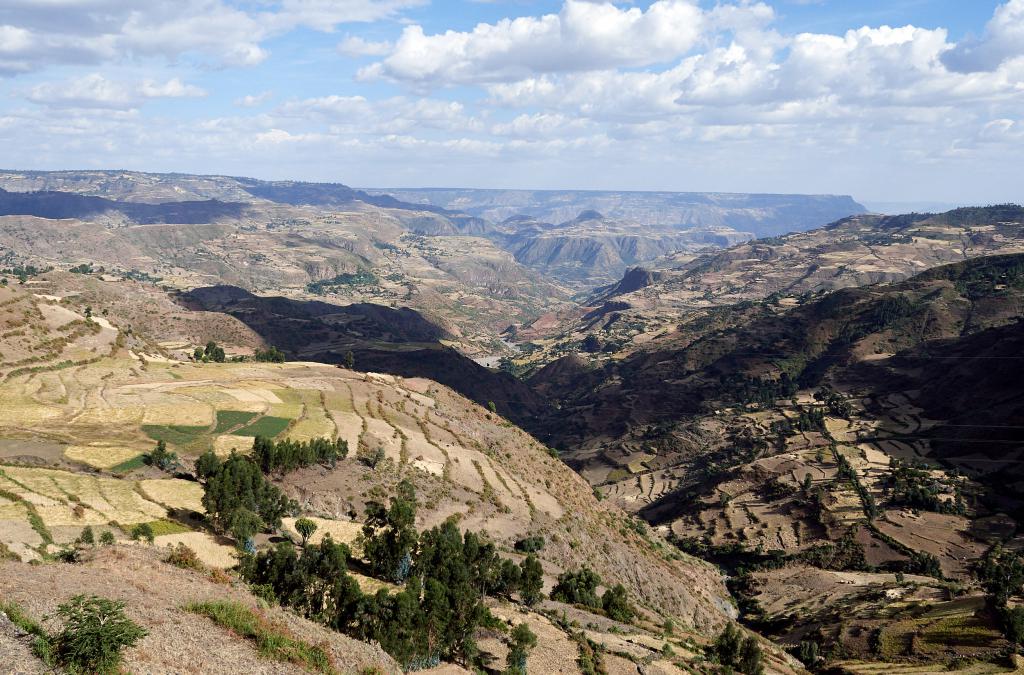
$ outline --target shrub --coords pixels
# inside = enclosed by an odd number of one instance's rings
[[[507,658],[506,675],[527,675],[527,659],[529,652],[537,643],[537,637],[525,623],[520,623],[511,632],[509,643],[509,650]]]
[[[248,549],[253,536],[263,528],[263,522],[257,514],[244,507],[240,507],[234,511],[230,518],[229,530],[238,543],[239,547]]]
[[[106,530],[100,534],[99,540],[100,544],[106,546],[113,545],[115,542],[115,538],[113,534],[110,530]]]
[[[1015,608],[1005,610],[1003,614],[1003,621],[1004,632],[1008,640],[1018,645],[1024,644],[1024,607],[1013,607]]]
[[[517,540],[514,545],[516,551],[524,553],[534,553],[543,549],[546,543],[544,537],[540,535],[534,535]]]
[[[816,665],[820,657],[820,649],[818,643],[814,641],[801,641],[799,648],[798,658],[806,665],[811,666]]]
[[[152,544],[154,540],[154,534],[152,526],[148,523],[141,523],[134,526],[131,530],[130,535],[133,540],[142,540]]]
[[[634,613],[632,608],[629,603],[627,591],[622,584],[619,584],[607,590],[602,597],[602,606],[607,615],[612,619],[617,621],[628,622],[633,619]]]
[[[741,631],[734,624],[730,623],[714,642],[713,649],[721,664],[738,670],[746,675],[760,675],[764,672],[762,652],[756,638],[749,635],[745,640]]]
[[[147,463],[164,471],[170,471],[174,470],[180,466],[178,455],[172,451],[168,451],[164,440],[158,440],[156,447],[146,457]]]
[[[77,540],[77,543],[88,545],[95,545],[95,536],[93,530],[91,526],[86,526],[82,531]]]
[[[123,649],[134,645],[147,635],[147,631],[129,619],[124,613],[124,603],[95,596],[77,595],[67,602],[59,606],[56,613],[63,619],[64,627],[54,640],[57,657],[69,670],[93,673],[110,673],[117,672]]]
[[[520,579],[520,597],[523,603],[528,606],[532,606],[541,600],[543,596],[541,591],[543,586],[543,570],[539,561],[535,555],[531,553],[520,563],[521,572]]]
[[[260,656],[278,661],[294,663],[318,673],[335,673],[330,656],[324,649],[295,638],[283,626],[275,625],[261,614],[237,602],[224,600],[194,603],[185,607],[186,610],[207,617],[217,624],[255,642]]]
[[[552,590],[550,598],[571,604],[579,604],[594,608],[601,607],[601,603],[596,594],[596,588],[601,582],[601,577],[588,567],[585,566],[576,572],[568,571],[559,576],[556,586]]]
[[[206,568],[199,559],[195,551],[183,543],[178,543],[170,552],[164,561],[181,568],[202,571]]]
[[[53,652],[53,645],[49,636],[41,624],[25,614],[20,606],[12,602],[0,600],[0,612],[5,613],[8,619],[26,633],[32,636],[32,652],[50,668],[55,666],[55,656]]]

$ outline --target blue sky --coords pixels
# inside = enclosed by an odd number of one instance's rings
[[[1017,167],[1024,144],[1024,0],[719,0],[666,0],[611,3],[594,1],[250,0],[6,0],[0,7],[0,138],[7,168],[123,168],[337,181],[359,186],[442,186],[846,193],[867,201],[995,202],[1024,200]]]

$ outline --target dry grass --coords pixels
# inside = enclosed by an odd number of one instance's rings
[[[11,466],[3,469],[8,479],[15,484],[10,489],[26,501],[33,504],[47,527],[97,525],[115,521],[123,525],[133,524],[161,519],[166,516],[166,510],[161,506],[146,499],[136,491],[134,482],[110,478],[78,474],[59,470]]]
[[[203,488],[199,483],[180,479],[153,479],[140,481],[139,486],[142,493],[149,499],[171,509],[181,509],[194,511],[200,513],[205,513],[205,509],[202,504]]]
[[[235,566],[238,561],[238,552],[234,547],[220,542],[212,535],[202,532],[184,532],[184,533],[164,535],[155,538],[154,545],[161,547],[175,547],[179,544],[184,544],[195,552],[198,559],[208,567],[218,569],[228,569]]]
[[[87,445],[74,445],[67,448],[64,455],[69,459],[81,462],[100,469],[108,469],[133,459],[141,454],[139,448],[119,445],[108,445],[100,443],[95,443]]]
[[[353,521],[337,520],[332,520],[314,517],[307,518],[317,524],[317,529],[310,538],[309,543],[319,544],[327,533],[337,543],[344,543],[352,547],[362,530],[362,525]],[[282,530],[296,542],[301,542],[301,537],[295,529],[296,518],[282,518]]]

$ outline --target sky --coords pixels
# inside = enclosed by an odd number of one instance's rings
[[[578,0],[3,0],[0,5],[0,167],[12,169],[114,168],[340,182],[359,187],[460,187],[652,190],[850,194],[864,201],[983,203],[1024,201],[1024,0],[668,0],[625,2]]]

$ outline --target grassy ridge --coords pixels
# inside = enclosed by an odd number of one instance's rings
[[[233,631],[239,635],[256,643],[258,653],[263,657],[277,661],[294,663],[314,672],[334,675],[336,673],[328,653],[322,648],[292,637],[283,626],[273,624],[263,615],[237,602],[224,600],[191,603],[184,607],[185,610],[207,617],[220,626]]]

